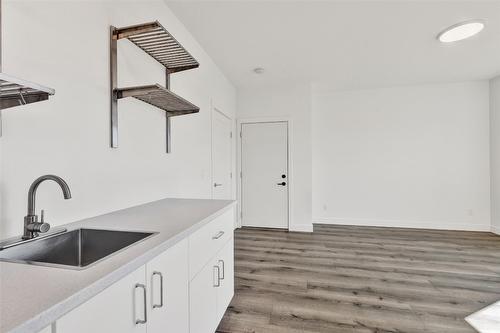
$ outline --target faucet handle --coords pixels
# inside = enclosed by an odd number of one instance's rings
[[[28,230],[34,233],[42,233],[48,232],[50,229],[50,224],[42,222],[34,222],[32,223],[31,223],[26,226],[27,230]],[[37,235],[37,234],[34,236],[36,237]]]
[[[41,231],[42,233],[47,232],[50,228],[50,224],[44,222],[45,218],[45,211],[43,208],[41,211],[40,222],[40,224],[38,228],[40,233]]]

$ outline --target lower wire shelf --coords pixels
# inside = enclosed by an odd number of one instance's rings
[[[129,97],[133,97],[167,112],[169,117],[195,113],[199,112],[200,108],[158,84],[153,85],[137,86],[136,87],[118,88],[116,90],[116,98],[120,99]]]
[[[50,95],[54,95],[55,91],[53,89],[46,87],[27,81],[10,76],[4,73],[0,73],[0,110],[16,106],[47,100]]]

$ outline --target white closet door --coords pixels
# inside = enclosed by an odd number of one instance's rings
[[[232,180],[231,176],[232,160],[231,161],[232,125],[231,120],[219,112],[214,110],[213,112],[212,125],[212,161],[213,173],[212,184],[213,188],[212,197],[214,199],[231,199],[232,195]]]

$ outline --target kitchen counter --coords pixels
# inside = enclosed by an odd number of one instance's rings
[[[133,245],[83,270],[75,270],[4,262],[0,262],[0,332],[18,333],[23,332],[37,332],[49,325],[60,317],[96,295],[106,288],[135,270],[229,209],[234,205],[235,201],[219,200],[185,199],[166,199],[150,203],[75,222],[64,226],[69,230],[77,229],[81,227],[112,230],[157,232],[159,233]]]
[[[467,317],[465,320],[479,332],[482,333],[496,333],[500,332],[500,301],[499,301]]]

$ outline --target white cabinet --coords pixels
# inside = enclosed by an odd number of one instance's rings
[[[193,279],[190,283],[190,333],[213,333],[216,329],[226,310],[234,294],[234,269],[233,238],[231,237],[222,248],[203,268]]]
[[[148,307],[149,315],[147,327],[147,333],[189,333],[189,292],[188,288],[189,284],[188,267],[188,241],[185,239],[151,261],[146,265],[149,296]]]
[[[150,262],[111,286],[73,311],[56,321],[57,333],[87,333],[91,332],[148,333],[166,332],[179,333],[189,333],[188,254],[188,240],[183,240],[154,259]]]
[[[192,279],[223,246],[229,239],[233,237],[234,225],[234,214],[233,210],[229,210],[198,230],[189,237],[190,271],[190,279]]]
[[[214,333],[234,294],[234,255],[233,249],[234,213],[230,209],[146,264],[106,289],[85,303],[59,319],[53,326],[53,332],[62,333],[87,333],[94,332],[127,333]],[[51,331],[49,327],[47,333]]]
[[[57,320],[56,325],[56,333],[63,333],[115,332],[126,333],[146,333],[146,327],[145,323],[141,323],[145,318],[145,312],[146,306],[145,302],[146,290],[146,271],[144,266],[143,266],[106,289],[99,294],[69,313]]]

